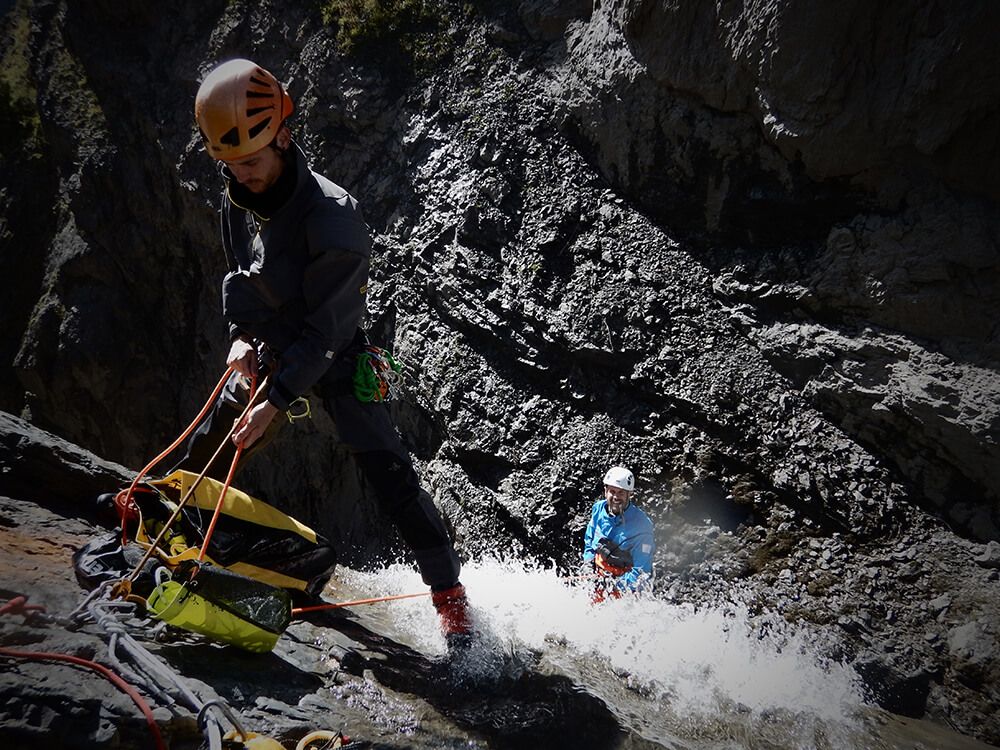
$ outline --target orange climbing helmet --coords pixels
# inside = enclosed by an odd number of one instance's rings
[[[233,59],[220,65],[210,72],[201,84],[195,100],[195,116],[208,154],[218,160],[232,160],[247,156],[269,145],[277,134],[285,120],[293,111],[293,102],[281,84],[271,73],[249,60]]]

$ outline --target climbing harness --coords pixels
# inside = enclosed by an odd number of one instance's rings
[[[362,402],[376,402],[389,401],[399,397],[402,386],[402,365],[395,360],[387,350],[373,345],[366,345],[357,356],[355,370],[352,381],[355,397]]]
[[[633,567],[633,560],[631,552],[607,537],[603,537],[596,546],[593,562],[597,579],[594,584],[591,600],[593,604],[599,604],[607,598],[618,599],[622,597],[622,590],[616,582],[620,577],[628,573]]]
[[[627,573],[631,570],[631,566],[616,565],[607,557],[599,552],[595,555],[594,562],[595,567],[605,576],[618,577]]]
[[[607,537],[603,537],[599,541],[595,549],[594,566],[600,572],[611,577],[619,577],[629,572],[633,566],[633,558],[631,552]]]

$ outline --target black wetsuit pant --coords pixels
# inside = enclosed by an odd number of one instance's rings
[[[373,489],[381,508],[392,520],[404,541],[412,551],[425,584],[437,592],[454,586],[459,580],[460,564],[444,522],[428,493],[421,488],[409,454],[403,445],[393,424],[386,403],[361,403],[350,390],[350,379],[354,366],[353,353],[338,358],[327,375],[314,389],[335,421],[341,440],[350,450],[365,479]],[[218,398],[214,407],[189,440],[185,457],[174,467],[200,474],[221,443],[246,404],[246,393],[237,383],[235,373]],[[224,482],[236,450],[231,439],[212,464],[207,474]],[[242,454],[238,470],[253,455],[263,449],[286,420],[280,413],[274,419],[266,435]]]

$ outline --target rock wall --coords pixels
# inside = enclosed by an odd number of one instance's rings
[[[560,79],[568,117],[591,147],[595,161],[643,206],[676,227],[682,221],[749,240],[794,238],[799,233],[823,237],[822,226],[859,203],[899,207],[913,188],[931,180],[996,201],[998,194],[997,169],[1000,77],[990,63],[992,34],[1000,25],[997,8],[976,1],[945,5],[917,0],[882,8],[859,2],[815,6],[783,2],[678,4],[644,0],[599,3],[592,19],[566,36],[578,87]]]
[[[660,588],[698,597],[740,578],[775,598],[800,596],[809,602],[788,617],[822,617],[854,595],[816,579],[817,549],[881,560],[941,519],[971,542],[1000,539],[997,338],[997,75],[989,65],[998,12],[986,4],[826,7],[777,2],[714,4],[530,2],[451,15],[452,49],[436,71],[419,79],[380,64],[379,47],[345,57],[313,6],[211,2],[183,9],[53,0],[23,4],[4,18],[4,77],[19,136],[0,162],[0,271],[19,281],[3,304],[1,407],[108,459],[137,468],[171,440],[195,413],[223,368],[224,336],[217,291],[223,265],[215,228],[218,180],[193,131],[191,104],[201,75],[225,56],[250,55],[286,81],[297,104],[294,132],[315,166],[359,196],[377,240],[369,305],[371,330],[407,364],[407,396],[392,409],[427,486],[453,526],[463,555],[500,550],[571,565],[603,469],[620,461],[638,471],[641,502],[658,524]],[[334,539],[348,564],[368,564],[400,551],[325,415],[314,403],[314,420],[294,425],[239,480],[241,487],[290,510]],[[939,697],[963,689],[932,643],[918,643],[868,674],[911,674],[928,661],[941,664],[913,704],[978,732],[976,705]],[[856,648],[880,653],[878,640]]]
[[[799,7],[783,2],[677,5],[653,2],[602,3],[590,20],[569,29],[566,59],[550,87],[567,131],[606,178],[640,207],[668,226],[711,233],[701,256],[717,271],[717,294],[739,311],[744,328],[771,364],[791,381],[825,417],[876,453],[912,485],[924,504],[977,538],[997,538],[998,485],[989,468],[997,460],[997,304],[998,228],[996,168],[999,77],[988,63],[989,36],[1000,27],[997,9],[977,2],[947,7],[917,2],[882,9],[861,4]]]
[[[796,602],[785,617],[840,624],[870,679],[906,692],[894,710],[930,714],[985,737],[1000,738],[1000,729],[981,718],[996,680],[987,667],[971,689],[956,656],[986,606],[972,595],[944,609],[929,606],[947,591],[977,588],[946,573],[1000,534],[998,313],[997,71],[990,64],[999,11],[988,3],[796,6],[786,2],[690,4],[526,0],[501,10],[484,5],[448,17],[453,47],[435,72],[419,78],[383,65],[377,45],[346,58],[312,5],[212,1],[185,8],[51,0],[21,3],[3,18],[0,272],[10,283],[2,305],[0,407],[120,465],[138,468],[172,439],[196,412],[223,369],[224,333],[216,290],[224,268],[215,230],[218,180],[195,135],[190,107],[201,75],[226,56],[251,56],[286,81],[297,106],[294,131],[316,168],[358,195],[377,239],[369,306],[371,331],[406,363],[407,395],[392,411],[466,557],[498,550],[571,565],[605,466],[622,461],[638,471],[641,503],[657,522],[660,592],[698,600],[743,579],[768,602]],[[348,564],[370,564],[401,551],[322,409],[315,408],[240,476],[241,487],[289,510],[333,538]],[[929,556],[907,576],[908,594],[891,593],[877,572],[911,564],[904,551],[917,545]],[[929,611],[944,635],[923,641]],[[891,653],[881,646],[901,637],[911,645]]]
[[[431,348],[481,338],[483,360],[507,359],[527,367],[513,390],[535,400],[548,367],[598,378],[624,399],[623,379],[637,387],[661,421],[670,407],[718,441],[715,452],[736,452],[745,473],[775,473],[755,458],[769,438],[759,434],[737,448],[728,438],[731,404],[759,413],[751,402],[786,385],[733,387],[738,371],[714,361],[711,376],[694,363],[712,349],[686,336],[750,344],[817,411],[814,416],[873,453],[924,502],[982,539],[997,536],[995,325],[996,209],[956,188],[991,196],[989,142],[976,141],[987,156],[961,172],[970,124],[995,117],[990,77],[958,86],[979,63],[989,10],[970,5],[942,20],[930,5],[907,16],[909,33],[871,11],[802,13],[781,4],[679,10],[652,3],[526,4],[517,12],[492,17],[458,49],[454,68],[407,92],[370,62],[346,63],[331,55],[332,32],[304,12],[282,14],[210,4],[170,22],[158,10],[87,6],[104,24],[83,23],[77,4],[43,3],[7,21],[21,91],[34,92],[45,158],[5,162],[5,170],[31,178],[41,191],[4,191],[13,218],[2,257],[20,284],[5,342],[18,382],[5,385],[4,405],[111,457],[137,465],[185,421],[211,383],[222,356],[215,286],[221,270],[212,217],[216,186],[191,130],[188,101],[204,68],[260,37],[252,53],[285,76],[299,104],[301,140],[321,167],[361,196],[386,254],[376,263],[375,326],[413,360],[434,363]],[[483,361],[483,372],[452,357],[431,368],[413,368],[416,399],[397,408],[421,460],[456,452],[462,470],[492,505],[500,483],[517,465],[460,428],[481,421],[463,391],[444,418],[439,383],[467,377],[476,392],[497,373],[498,361]],[[250,476],[264,494],[316,495],[345,460],[318,427],[304,429],[313,452],[327,456],[314,476],[288,453]],[[547,415],[556,431],[593,392],[586,383],[554,396],[562,415]],[[687,483],[699,470],[682,461],[683,470],[645,469],[650,489]],[[701,252],[672,255],[669,228],[701,230]],[[776,216],[752,207],[754,195],[778,197]],[[98,26],[124,36],[111,51],[95,35]],[[647,224],[602,183],[652,214]],[[20,239],[48,248],[43,255],[13,252]],[[557,471],[536,459],[528,485]],[[805,464],[839,464],[817,450],[802,458]],[[565,480],[571,501],[579,504],[581,476]],[[46,203],[51,217],[31,222],[26,211]],[[707,297],[687,301],[672,291],[701,288]],[[608,287],[603,311],[593,305],[596,286]],[[804,243],[795,222],[826,242]],[[507,397],[501,412],[525,418]],[[336,493],[358,493],[352,477]],[[945,88],[955,94],[940,103],[932,94]],[[945,55],[968,30],[958,55]],[[318,514],[327,498],[305,501]],[[754,240],[758,222],[774,229]],[[610,451],[587,456],[599,466]]]
[[[679,455],[668,438],[648,434],[658,418],[676,432],[679,416],[748,474],[763,475],[762,493],[790,494],[774,477],[796,474],[759,463],[776,431],[755,400],[800,397],[803,423],[824,423],[882,466],[915,496],[980,538],[997,537],[995,324],[996,207],[959,189],[991,197],[989,141],[977,141],[987,158],[968,160],[970,127],[995,116],[990,76],[959,86],[979,64],[990,11],[970,4],[944,19],[929,4],[908,15],[905,30],[859,5],[853,13],[799,12],[782,4],[679,10],[651,3],[529,4],[464,33],[452,68],[408,91],[370,62],[346,62],[331,54],[333,33],[308,14],[207,4],[169,21],[159,10],[87,5],[102,24],[86,23],[76,3],[40,3],[6,22],[17,91],[33,95],[43,157],[4,160],[10,179],[24,173],[39,190],[4,192],[13,219],[5,237],[4,264],[21,279],[4,343],[18,380],[5,384],[3,405],[124,463],[138,464],[194,411],[223,358],[214,287],[221,271],[212,218],[216,185],[192,134],[188,103],[200,75],[215,60],[245,49],[284,75],[299,104],[301,141],[320,167],[361,195],[385,254],[376,262],[374,326],[413,362],[414,399],[396,409],[421,460],[446,460],[482,490],[457,492],[496,506],[551,477],[579,505],[583,476],[561,477],[545,456],[560,453],[563,440],[536,430],[560,432],[601,389],[649,416],[611,420],[667,458]],[[258,467],[250,479],[265,494],[306,495],[310,512],[323,513],[325,479],[345,462],[320,424],[302,429],[322,468],[313,476],[287,446],[278,467]],[[506,432],[477,437],[474,425],[526,419],[529,410],[511,406],[549,396],[556,412],[520,427],[528,442],[547,444],[531,453],[524,487],[499,486],[523,461],[504,458]],[[635,458],[652,490],[688,484],[702,472],[696,461],[658,461],[647,467]],[[506,367],[517,377],[493,413],[479,413],[474,404]],[[822,497],[845,486],[833,468],[825,481],[798,481],[845,519],[861,514]],[[759,361],[762,382],[739,386],[747,373],[711,354],[713,339],[740,363]],[[819,447],[801,458],[806,465],[844,466]],[[750,208],[753,195],[778,196],[778,215]],[[669,228],[701,231],[700,242],[679,247]],[[760,435],[733,427],[740,409],[752,413]],[[478,346],[478,357],[439,356],[432,349]],[[111,50],[95,36],[98,27],[123,36]],[[592,449],[586,458],[599,468],[614,451]],[[45,220],[31,222],[27,210],[47,204]],[[20,240],[36,243],[36,253],[15,253]],[[825,242],[804,242],[795,222]],[[755,221],[775,230],[756,240]],[[336,493],[358,493],[352,477]],[[447,383],[468,385],[451,399]],[[652,214],[641,220],[628,201]]]

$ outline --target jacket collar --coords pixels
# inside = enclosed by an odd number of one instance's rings
[[[286,165],[281,175],[275,184],[265,192],[258,195],[246,189],[235,180],[233,174],[225,164],[221,162],[220,172],[223,178],[227,195],[232,203],[239,208],[252,212],[262,221],[273,219],[283,211],[290,204],[309,178],[311,173],[304,154],[298,144],[293,141],[289,147]]]

